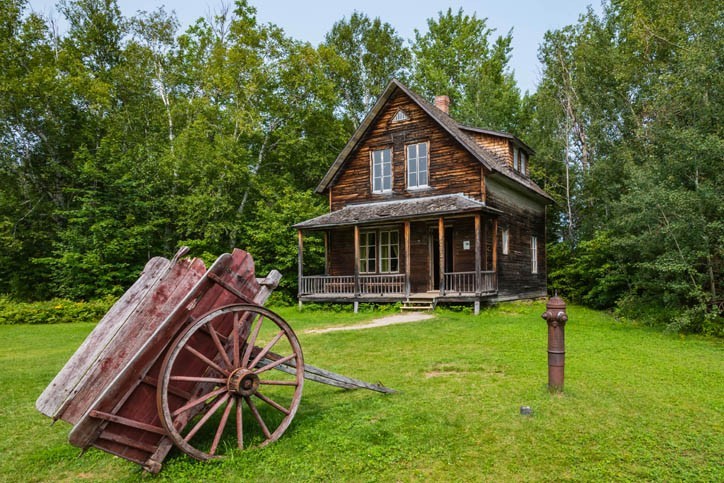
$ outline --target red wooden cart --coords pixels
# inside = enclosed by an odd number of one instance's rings
[[[73,424],[68,441],[81,448],[96,447],[142,465],[147,471],[158,472],[173,444],[194,458],[202,460],[218,458],[235,449],[256,445],[263,446],[278,439],[289,425],[299,407],[304,378],[345,388],[364,388],[382,392],[394,392],[383,386],[370,384],[305,364],[299,342],[291,327],[279,316],[262,306],[282,276],[274,270],[266,278],[256,279],[252,257],[241,249],[222,255],[207,271],[201,259],[181,259],[187,250],[183,248],[171,261],[160,257],[150,260],[139,278],[108,312],[38,399],[35,405],[44,415]]]

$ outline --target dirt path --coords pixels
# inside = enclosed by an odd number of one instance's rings
[[[360,330],[398,324],[414,322],[430,319],[435,316],[432,314],[417,312],[409,312],[409,313],[387,316],[372,320],[373,321],[352,325],[331,327],[320,329],[309,329],[304,331],[304,333],[322,333],[338,331]]]

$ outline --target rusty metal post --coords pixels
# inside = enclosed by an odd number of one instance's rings
[[[549,300],[546,307],[546,312],[542,314],[542,318],[546,320],[548,327],[548,382],[549,392],[563,392],[564,378],[565,352],[564,330],[568,318],[566,312],[566,304],[557,294]]]

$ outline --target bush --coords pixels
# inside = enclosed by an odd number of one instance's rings
[[[25,324],[48,324],[82,322],[98,322],[116,301],[116,297],[109,296],[87,302],[76,302],[64,299],[53,299],[49,301],[27,303],[23,302],[18,302],[6,297],[0,297],[0,325]]]

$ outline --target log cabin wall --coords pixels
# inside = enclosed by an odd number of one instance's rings
[[[546,296],[545,210],[544,205],[535,202],[501,182],[488,177],[487,186],[488,205],[503,211],[498,220],[498,284],[499,296],[508,296],[520,298]],[[537,252],[538,274],[532,274],[531,236],[537,236]],[[509,251],[507,255],[503,255],[502,232],[506,227],[509,231]]]
[[[429,287],[430,275],[429,244],[428,236],[430,227],[429,223],[425,222],[413,222],[411,225],[411,245],[410,243],[411,261],[410,288],[413,293],[427,291]]]
[[[385,201],[445,194],[463,193],[475,199],[481,200],[481,174],[480,163],[467,151],[460,146],[443,128],[402,92],[398,90],[391,97],[386,106],[362,138],[358,146],[350,155],[334,182],[330,195],[330,211],[339,210],[349,203]],[[429,141],[428,189],[406,190],[406,161],[405,148],[407,144]],[[371,178],[371,150],[392,148],[392,193],[372,193]],[[401,109],[410,119],[403,121],[391,120]]]
[[[354,231],[352,227],[332,230],[328,231],[328,275],[339,276],[350,275],[354,274]]]

